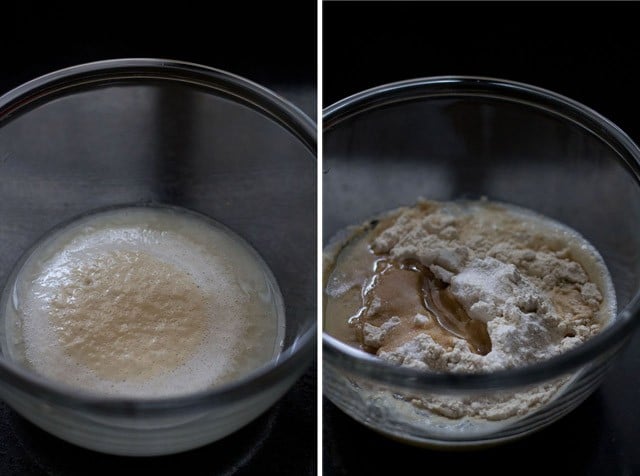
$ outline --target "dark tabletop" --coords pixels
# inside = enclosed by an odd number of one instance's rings
[[[87,5],[85,10],[57,4],[44,7],[28,1],[7,7],[3,14],[2,63],[0,67],[0,94],[28,80],[57,69],[85,62],[122,57],[160,57],[194,62],[233,72],[266,86],[295,104],[315,120],[316,114],[316,6],[312,3],[291,8],[250,6],[240,3],[221,12],[190,10],[173,5],[165,10],[155,4],[152,9],[117,3]],[[187,453],[157,458],[129,458],[110,456],[82,449],[62,441],[33,426],[0,401],[0,476],[114,474],[253,475],[317,475],[316,371],[315,364],[272,409],[240,431],[218,442]]]
[[[640,70],[637,66],[640,50],[636,24],[640,7],[632,3],[569,2],[564,5],[554,2],[443,3],[325,2],[323,17],[323,107],[363,89],[390,82],[418,77],[445,75],[468,75],[496,77],[529,83],[558,92],[586,104],[614,122],[640,143],[640,124],[637,111],[640,100]],[[600,388],[574,412],[542,431],[519,441],[491,449],[466,452],[431,451],[397,443],[367,429],[344,414],[327,400],[323,406],[323,469],[326,476],[348,475],[402,474],[405,467],[426,475],[445,467],[447,474],[509,475],[518,474],[640,475],[640,412],[637,405],[640,400],[640,336],[638,332]]]

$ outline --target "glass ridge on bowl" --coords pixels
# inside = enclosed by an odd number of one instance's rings
[[[280,287],[285,307],[285,332],[283,350],[271,361],[234,382],[183,396],[146,398],[106,397],[68,387],[19,366],[5,355],[0,356],[0,397],[27,419],[56,436],[83,447],[113,454],[143,456],[169,454],[198,447],[227,436],[265,412],[291,387],[314,359],[316,344],[316,276],[297,271],[316,268],[316,203],[316,124],[293,105],[262,86],[228,72],[194,64],[164,59],[118,59],[80,65],[54,72],[24,84],[0,97],[0,271],[3,285],[23,253],[62,223],[96,210],[125,205],[159,204],[192,210],[220,222],[251,244],[267,265]],[[281,242],[296,243],[284,251]],[[3,315],[0,338],[5,338]]]
[[[387,84],[355,94],[326,108],[323,115],[323,236],[325,246],[346,229],[394,208],[415,204],[419,197],[436,200],[478,199],[482,197],[527,208],[565,224],[581,233],[601,253],[612,277],[616,293],[618,314],[600,333],[572,350],[533,365],[487,373],[445,373],[427,372],[390,364],[323,333],[323,390],[328,399],[353,418],[372,429],[396,439],[420,445],[450,448],[478,447],[512,440],[547,426],[575,408],[595,390],[640,322],[638,314],[640,303],[640,149],[617,126],[584,105],[553,92],[529,85],[498,79],[474,77],[432,77]],[[496,421],[467,417],[456,419],[439,416],[414,404],[422,400],[439,399],[466,404],[482,399],[508,401],[515,393],[535,391],[545,385],[560,387],[549,400],[514,417]]]

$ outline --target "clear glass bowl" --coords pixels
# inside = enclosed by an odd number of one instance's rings
[[[119,205],[156,203],[195,210],[222,223],[249,242],[272,270],[285,300],[286,327],[283,351],[276,359],[237,382],[183,397],[143,399],[105,398],[72,390],[15,365],[4,356],[0,357],[0,397],[30,421],[55,435],[86,448],[122,455],[159,455],[190,449],[222,438],[256,418],[284,394],[309,365],[315,354],[316,312],[316,125],[298,109],[263,87],[227,72],[192,64],[154,59],[123,59],[81,65],[49,74],[16,88],[0,98],[0,281],[4,283],[22,254],[41,237],[61,223],[96,209]]]
[[[469,447],[497,443],[520,437],[552,423],[578,406],[597,386],[638,323],[640,276],[640,150],[619,128],[592,110],[561,95],[532,86],[496,79],[465,77],[435,77],[387,84],[344,99],[324,110],[323,206],[325,243],[339,231],[395,207],[414,204],[418,197],[440,200],[477,199],[483,196],[535,210],[577,229],[600,251],[612,275],[617,294],[618,317],[596,337],[568,352],[532,366],[483,374],[436,374],[394,366],[323,334],[323,376],[325,395],[343,411],[372,429],[398,439],[422,445],[446,447]],[[481,398],[511,398],[515,392],[529,391],[554,382],[564,383],[549,401],[520,416],[496,421],[440,418],[411,404],[413,398],[446,398],[469,403]]]

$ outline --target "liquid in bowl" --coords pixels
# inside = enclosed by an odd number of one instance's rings
[[[90,214],[54,231],[32,249],[9,280],[4,292],[2,308],[6,313],[3,352],[14,361],[44,376],[73,387],[102,395],[149,398],[183,395],[218,386],[237,379],[277,357],[281,349],[284,332],[284,308],[276,280],[260,257],[244,240],[214,221],[175,207],[147,206],[117,208]]]

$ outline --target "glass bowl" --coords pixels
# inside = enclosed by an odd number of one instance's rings
[[[341,230],[397,207],[414,204],[419,197],[438,200],[475,199],[483,197],[529,208],[566,224],[578,231],[600,251],[612,276],[617,295],[618,314],[610,326],[585,343],[559,356],[525,367],[479,374],[430,373],[392,365],[323,334],[323,377],[325,395],[343,411],[370,428],[397,439],[421,445],[450,448],[482,446],[515,439],[546,426],[571,411],[593,392],[639,322],[640,290],[640,150],[619,128],[592,110],[566,97],[533,86],[497,79],[466,77],[433,77],[388,84],[353,95],[325,109],[323,121],[324,136],[323,231],[325,244]],[[500,420],[442,417],[411,403],[439,398],[469,406],[480,399],[511,401],[517,392],[534,392],[546,385],[560,385],[551,398],[512,418]]]
[[[83,447],[120,455],[153,455],[173,453],[197,447],[226,436],[259,416],[285,393],[310,364],[315,354],[316,294],[316,270],[316,129],[313,122],[295,107],[263,87],[235,75],[199,65],[156,59],[122,59],[86,64],[52,73],[18,87],[0,98],[0,274],[4,283],[18,260],[41,236],[70,219],[109,206],[155,204],[181,207],[198,212],[220,222],[250,243],[274,274],[284,299],[286,326],[283,350],[274,360],[237,381],[213,389],[173,398],[108,398],[73,390],[13,364],[4,354],[0,359],[0,397],[33,423],[62,438]]]

